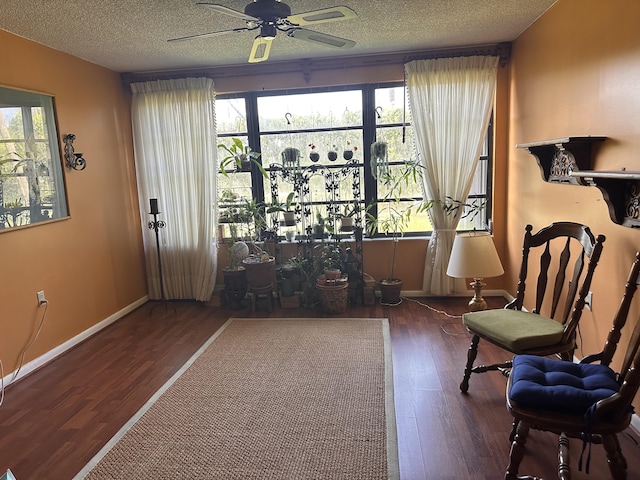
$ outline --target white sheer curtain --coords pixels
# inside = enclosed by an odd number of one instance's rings
[[[406,82],[419,159],[425,167],[424,186],[426,198],[445,202],[448,197],[462,201],[466,199],[469,193],[485,136],[494,100],[498,57],[488,56],[473,56],[412,61],[405,65]],[[448,215],[441,209],[436,207],[427,212],[435,229],[429,243],[426,259],[423,288],[428,293],[439,295],[453,293],[453,281],[446,273],[456,227],[462,212],[458,211],[455,215]]]
[[[159,230],[161,258],[165,299],[191,299],[206,301],[211,297],[215,284],[217,261],[217,248],[214,236],[214,206],[216,187],[217,156],[214,102],[215,98],[213,80],[206,78],[187,78],[174,80],[152,81],[132,84],[132,118],[140,213],[143,220],[143,236],[150,298],[160,299],[161,295],[155,232],[146,225],[151,220],[149,199],[157,197],[160,213],[158,219],[166,222],[166,227]]]

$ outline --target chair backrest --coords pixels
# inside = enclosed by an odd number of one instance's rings
[[[593,414],[594,420],[608,414],[607,418],[615,422],[629,415],[632,403],[640,386],[640,319],[638,319],[629,340],[623,361],[617,376],[617,380],[620,386],[619,392],[601,401],[597,405]],[[621,330],[626,324],[631,303],[640,281],[640,252],[637,252],[626,283],[624,295],[613,321],[613,325],[609,333],[602,352],[585,357],[580,363],[592,363],[598,361],[602,364],[609,366],[614,356],[621,337]]]
[[[516,298],[504,308],[523,310],[530,255],[533,250],[540,251],[539,262],[539,271],[535,284],[535,305],[531,312],[542,313],[543,303],[549,310],[545,315],[556,320],[565,325],[565,341],[573,336],[585,304],[585,299],[589,291],[594,272],[600,258],[605,235],[595,237],[587,226],[572,222],[555,222],[532,235],[533,226],[529,225],[525,227],[522,262],[518,281]],[[550,299],[545,300],[550,282],[553,286]],[[553,255],[559,251],[556,260]],[[572,260],[572,249],[575,254]],[[550,275],[555,277],[550,279]]]

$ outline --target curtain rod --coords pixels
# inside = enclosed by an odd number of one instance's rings
[[[257,75],[265,75],[287,73],[302,73],[308,83],[312,71],[341,70],[348,68],[368,67],[386,65],[403,64],[413,60],[463,56],[488,55],[496,55],[500,57],[500,65],[504,67],[509,59],[511,51],[511,42],[498,44],[453,48],[354,56],[345,56],[315,59],[308,59],[297,61],[269,62],[258,64],[247,64],[164,71],[136,72],[129,72],[121,73],[121,80],[124,86],[128,90],[131,83],[147,81],[165,80],[189,77],[207,77],[213,79]]]

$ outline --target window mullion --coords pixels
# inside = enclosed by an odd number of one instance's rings
[[[249,145],[252,150],[258,152],[262,151],[261,147],[259,119],[257,101],[257,96],[255,92],[247,93],[246,102],[248,139]],[[259,170],[255,166],[251,169],[252,187],[253,198],[260,202],[264,202],[265,198],[264,187],[264,179]],[[262,155],[256,160],[262,164]]]
[[[375,97],[375,89],[373,85],[367,85],[362,89],[363,119],[363,146],[364,176],[364,201],[365,205],[371,205],[369,213],[377,218],[377,208],[376,204],[377,198],[377,182],[373,175],[370,167],[371,157],[370,145],[375,141],[376,134]]]

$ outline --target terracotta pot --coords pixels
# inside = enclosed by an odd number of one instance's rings
[[[330,281],[334,281],[339,279],[340,278],[342,273],[340,269],[326,269],[325,268],[324,273],[326,280]]]
[[[275,258],[270,256],[269,261],[261,262],[254,261],[254,259],[250,257],[243,260],[243,265],[246,271],[247,280],[250,287],[255,288],[265,287],[274,283],[275,273]]]

